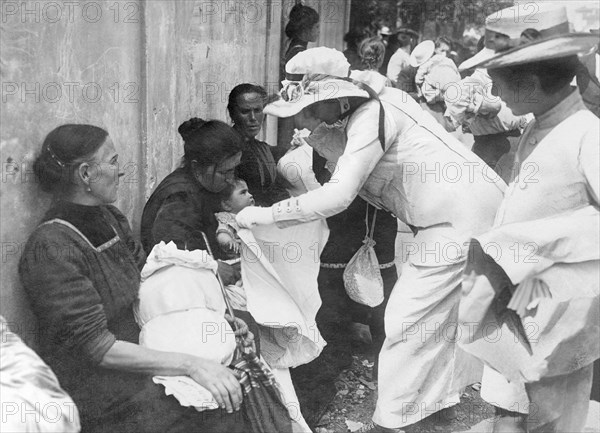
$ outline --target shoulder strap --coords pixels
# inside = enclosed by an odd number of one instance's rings
[[[366,214],[365,221],[367,233],[366,232],[366,237],[373,239],[374,235],[374,231],[376,220],[377,210],[379,210],[375,207],[374,206],[374,210],[373,219],[372,220],[370,230],[368,221],[369,217],[369,206],[370,206],[367,202],[366,207]]]
[[[375,90],[365,83],[353,79],[349,77],[341,77],[342,80],[347,81],[355,85],[360,89],[364,91],[369,95],[369,99],[374,99],[379,103],[380,109],[379,113],[378,136],[383,152],[387,151],[386,150],[385,141],[385,113],[384,108],[379,96]]]
[[[119,242],[120,238],[114,227],[111,226],[116,236],[98,247],[94,246],[84,234],[72,224],[67,221],[57,218],[42,222],[38,227],[40,227],[56,223],[56,224],[60,224],[69,228],[85,241],[91,248],[98,252],[102,252]]]

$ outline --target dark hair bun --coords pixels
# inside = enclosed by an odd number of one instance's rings
[[[207,122],[200,118],[194,117],[184,122],[179,126],[178,131],[184,141],[189,140],[194,134],[197,131],[204,126]]]
[[[47,135],[42,145],[41,150],[33,165],[33,170],[37,177],[43,190],[49,192],[55,192],[67,189],[71,186],[74,167],[78,163],[91,157],[105,141],[108,136],[108,132],[102,128],[93,125],[81,124],[65,124],[54,129]]]
[[[203,166],[208,166],[220,163],[225,159],[233,156],[237,153],[241,152],[242,142],[242,136],[231,127],[223,122],[216,120],[211,120],[207,121],[197,118],[192,118],[182,124],[179,128],[179,132],[184,139],[184,166],[189,166],[193,160]]]
[[[319,15],[317,11],[309,6],[305,6],[298,2],[291,10],[289,16],[289,21],[285,29],[286,36],[291,39],[297,37],[305,30],[307,30],[319,22]]]

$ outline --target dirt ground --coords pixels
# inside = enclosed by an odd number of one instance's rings
[[[304,417],[316,433],[325,433],[354,431],[371,421],[377,397],[377,381],[375,375],[375,354],[367,347],[357,347],[353,346],[350,366],[335,366],[337,360],[335,354],[324,354],[325,360],[317,365],[296,369],[293,374]],[[467,430],[482,420],[493,417],[493,408],[479,397],[478,386],[466,388],[461,397],[461,402],[453,413],[442,412],[433,415],[406,429],[406,433],[425,433],[431,432],[448,433]]]

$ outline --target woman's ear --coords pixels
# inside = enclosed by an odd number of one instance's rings
[[[77,168],[75,175],[78,183],[83,183],[88,189],[93,177],[92,168],[89,163],[83,161]]]

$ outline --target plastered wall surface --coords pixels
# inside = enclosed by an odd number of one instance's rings
[[[234,86],[245,81],[265,85],[271,93],[277,90],[280,56],[285,44],[282,34],[293,1],[173,1],[163,0],[133,1],[3,1],[1,5],[0,30],[0,78],[1,82],[0,153],[2,182],[0,186],[0,242],[1,248],[0,311],[28,343],[36,344],[36,324],[18,279],[17,270],[20,253],[28,236],[50,205],[51,198],[38,190],[31,166],[46,134],[56,126],[66,123],[89,123],[106,128],[115,142],[124,174],[121,180],[117,205],[128,217],[137,233],[144,203],[158,183],[179,164],[183,149],[177,130],[179,124],[193,116],[229,121],[226,111],[227,95]],[[349,22],[350,0],[306,1],[321,13],[321,35],[318,44],[343,49],[343,37]],[[274,145],[276,134],[276,121],[267,118],[261,137]]]

